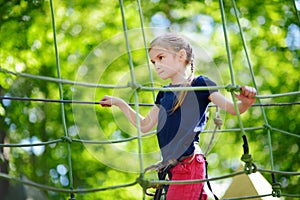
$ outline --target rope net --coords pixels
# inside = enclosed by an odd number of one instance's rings
[[[259,89],[252,65],[241,24],[238,10],[234,0],[231,1],[245,55],[245,59],[248,66],[252,84],[258,90],[257,103],[252,106],[259,108],[265,123],[251,127],[244,127],[242,117],[237,114],[238,128],[230,129],[222,129],[218,110],[212,128],[203,131],[210,141],[205,152],[208,153],[212,147],[214,141],[221,133],[234,132],[240,133],[243,139],[244,147],[241,159],[244,163],[244,170],[201,180],[179,181],[162,181],[147,177],[145,170],[147,166],[159,159],[156,152],[144,152],[144,147],[148,142],[143,140],[153,141],[154,131],[142,135],[139,124],[136,129],[125,130],[134,134],[122,137],[117,133],[119,139],[111,139],[106,135],[101,135],[95,130],[102,129],[97,127],[100,121],[96,114],[97,110],[93,105],[97,106],[98,102],[89,100],[99,98],[95,94],[100,90],[114,90],[119,96],[131,94],[127,98],[138,114],[141,108],[152,106],[152,103],[140,103],[143,98],[141,93],[150,91],[154,100],[156,91],[170,90],[155,85],[155,78],[149,66],[149,59],[147,53],[147,35],[154,30],[144,28],[143,16],[140,1],[137,1],[140,20],[141,30],[138,34],[128,29],[123,2],[119,1],[122,19],[123,37],[122,43],[126,46],[126,52],[122,52],[129,60],[129,74],[125,77],[121,77],[118,85],[100,84],[94,84],[98,81],[94,74],[106,74],[102,71],[90,71],[91,75],[82,74],[83,66],[77,77],[77,81],[62,79],[58,47],[53,1],[50,0],[50,5],[55,53],[57,78],[10,71],[1,67],[0,72],[6,75],[45,82],[51,82],[57,84],[59,89],[59,95],[57,99],[35,98],[12,96],[1,96],[2,101],[15,101],[45,103],[47,105],[56,103],[60,105],[60,110],[63,129],[62,137],[42,142],[27,142],[16,144],[5,143],[0,144],[0,148],[27,148],[47,146],[51,150],[65,146],[68,172],[68,187],[54,187],[0,172],[0,178],[48,191],[69,194],[69,199],[76,199],[76,195],[132,187],[138,185],[142,187],[142,198],[145,199],[149,188],[164,185],[202,182],[223,180],[244,174],[251,174],[257,172],[268,174],[272,179],[272,190],[265,194],[261,195],[236,197],[240,199],[247,199],[270,196],[277,197],[300,197],[299,190],[292,194],[285,193],[281,185],[276,179],[276,175],[299,176],[300,172],[282,171],[276,170],[273,153],[272,134],[279,133],[299,140],[300,134],[288,132],[270,124],[265,109],[266,107],[297,106],[300,102],[263,103],[262,100],[291,96],[296,97],[300,95],[299,91],[268,95],[261,95]],[[134,174],[134,180],[127,183],[89,189],[77,186],[74,181],[73,171],[78,162],[72,155],[72,149],[78,144],[86,148],[94,154],[96,158],[109,167]],[[231,83],[214,87],[188,87],[174,88],[174,91],[189,90],[198,90],[217,89],[227,91],[231,96],[237,109],[234,93],[240,86],[236,84],[235,74],[232,59],[223,1],[219,0],[219,4],[230,75]],[[246,135],[253,131],[257,132],[262,131],[267,135],[267,146],[270,159],[270,169],[260,168],[255,162],[251,154]],[[67,125],[66,104],[71,104],[74,112],[73,117],[81,131],[80,139],[71,135]],[[148,73],[144,72],[145,68],[137,69],[133,60],[133,54],[140,49],[144,51]],[[78,99],[83,96],[85,100],[70,100],[64,98],[64,85],[68,85],[75,90],[73,98]],[[89,64],[96,64],[99,57],[96,52],[108,44],[101,44],[95,51]],[[127,148],[135,146],[137,152],[130,152],[120,149],[120,145],[125,145],[129,142],[134,142]],[[137,37],[143,42],[144,47],[135,47],[131,38]],[[121,157],[117,160],[112,160],[108,157]],[[214,111],[214,105],[210,105],[210,110]],[[125,123],[118,120],[122,127]],[[93,113],[92,116],[85,113]],[[296,12],[298,17],[297,9],[295,5]],[[109,123],[105,121],[100,123]],[[85,123],[88,119],[89,123]]]

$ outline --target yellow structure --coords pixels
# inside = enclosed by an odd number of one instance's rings
[[[231,198],[235,198],[245,196],[267,195],[271,194],[272,193],[272,187],[270,183],[258,172],[247,175],[248,174],[244,174],[233,177],[232,181],[229,187],[222,198],[222,199]],[[281,198],[272,197],[271,195],[270,196],[258,198],[252,198],[252,200],[277,200]],[[241,165],[239,169],[236,171],[241,171],[243,170],[243,166]]]

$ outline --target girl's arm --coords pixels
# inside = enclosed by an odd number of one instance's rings
[[[239,111],[241,114],[245,112],[256,100],[255,98],[256,92],[255,88],[254,88],[247,86],[243,86],[241,87],[241,91],[239,94],[235,94],[235,97],[241,101],[237,102],[237,103]],[[224,97],[221,93],[217,92],[213,92],[209,97],[209,98],[214,104],[223,109],[227,112],[233,115],[236,115],[236,113],[233,102]]]
[[[99,102],[102,107],[110,107],[113,105],[118,106],[128,119],[134,126],[137,126],[136,117],[136,111],[131,108],[125,101],[120,98],[111,96],[104,96]],[[143,117],[143,116],[139,114],[139,119],[142,133],[143,132],[144,133],[149,131],[157,124],[159,108],[156,105],[152,107],[152,108],[149,112],[146,117]]]

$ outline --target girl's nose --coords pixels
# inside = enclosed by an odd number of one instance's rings
[[[160,69],[160,65],[157,63],[155,63],[154,67],[155,65],[155,69]]]

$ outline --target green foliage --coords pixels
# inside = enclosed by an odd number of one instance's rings
[[[62,78],[82,82],[125,86],[131,79],[119,2],[104,0],[99,1],[88,0],[86,1],[53,1],[54,9],[58,52]],[[295,9],[290,1],[237,1],[241,23],[260,95],[284,93],[299,90],[299,39],[296,34],[300,32]],[[148,43],[158,32],[169,29],[183,33],[189,38],[196,51],[197,73],[211,77],[220,85],[226,85],[231,82],[218,1],[142,1],[142,9],[144,17],[146,38]],[[24,0],[14,1],[0,1],[0,68],[11,71],[51,77],[58,77],[53,39],[53,32],[50,6],[49,1]],[[139,168],[137,140],[115,145],[83,144],[72,141],[71,146],[72,169],[74,181],[74,188],[100,188],[132,182],[138,177]],[[14,144],[58,139],[65,135],[62,119],[60,104],[23,101],[3,101],[0,109],[3,120],[7,141]],[[38,183],[69,189],[70,185],[69,174],[71,169],[68,162],[68,153],[67,143],[58,143],[39,148],[10,148],[9,160],[10,164],[9,174],[18,177],[23,176]],[[136,130],[126,119],[119,110],[108,108],[101,108],[97,105],[76,105],[64,104],[68,134],[75,139],[108,140],[127,139],[137,135]],[[214,146],[208,157],[210,176],[216,176],[231,172],[238,167],[242,153],[242,141],[240,132],[219,133]],[[254,107],[242,116],[244,127],[260,127],[267,123],[272,127],[299,135],[299,105],[265,107],[267,122],[259,107]],[[134,69],[134,75],[138,84],[151,85],[143,41],[137,2],[125,1],[124,6]],[[16,76],[1,71],[0,83],[5,95],[10,96],[49,99],[60,99],[58,83],[56,83]],[[227,0],[225,4],[225,10],[236,83],[242,85],[253,85],[233,10],[231,1]],[[285,171],[299,171],[299,137],[294,137],[271,129],[271,143],[275,169]],[[90,101],[97,101],[104,95],[114,95],[122,97],[128,102],[134,103],[134,94],[132,89],[93,88],[63,84],[63,99]],[[246,132],[250,145],[250,151],[259,167],[270,169],[270,145],[266,129]],[[131,187],[85,194],[76,194],[77,199],[141,199],[143,194],[140,185]],[[160,159],[155,136],[149,136],[142,139],[144,168]],[[300,178],[284,175],[276,175],[277,180],[283,182],[283,193],[296,193]],[[299,95],[261,100],[264,103],[299,102]],[[235,117],[221,113],[224,121],[224,128],[237,128],[238,124]],[[153,103],[153,93],[148,91],[138,91],[139,103]],[[69,194],[46,192],[49,199],[67,199]],[[201,147],[206,148],[211,135],[204,132],[201,136]],[[154,86],[159,87],[168,83],[158,79],[152,68]],[[141,114],[146,115],[149,107],[140,107]],[[211,120],[207,129],[212,129],[214,125]],[[270,174],[263,174],[271,181]],[[221,91],[225,96],[227,91]]]

